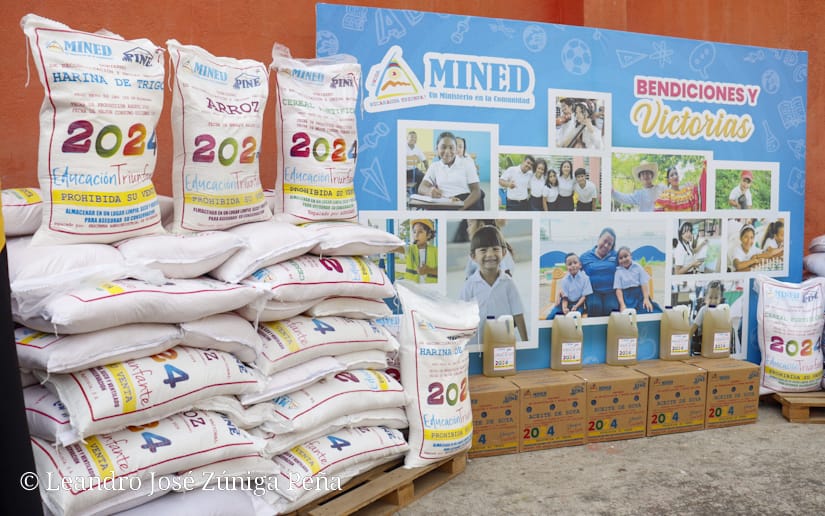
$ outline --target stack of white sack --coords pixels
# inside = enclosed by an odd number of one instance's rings
[[[214,181],[188,181],[192,186],[226,184],[213,176],[219,171],[235,174],[231,180],[248,188],[217,200],[207,192],[174,189],[172,227],[186,229],[177,215],[184,204],[203,219],[222,222],[208,227],[213,231],[179,235],[167,234],[152,178],[155,167],[155,130],[163,105],[165,68],[164,50],[147,39],[126,40],[111,32],[86,33],[29,13],[21,21],[44,92],[37,173],[40,191],[23,191],[10,206],[19,210],[19,222],[10,214],[8,223],[20,240],[8,243],[13,317],[20,324],[20,345],[32,348],[27,365],[46,390],[28,394],[31,417],[37,416],[39,406],[64,407],[57,421],[68,421],[69,428],[33,422],[32,447],[39,476],[55,483],[39,487],[47,510],[57,514],[106,514],[148,501],[147,496],[175,489],[160,480],[189,470],[217,472],[219,476],[233,476],[240,460],[244,473],[274,474],[273,463],[259,456],[266,442],[238,428],[227,416],[197,409],[198,402],[217,396],[237,396],[259,389],[259,375],[241,360],[254,362],[261,345],[253,326],[231,312],[262,297],[253,287],[205,277],[244,247],[243,239],[222,230],[247,222],[272,219],[265,206],[247,219],[248,209],[236,209],[241,201],[264,203],[255,160],[242,160],[229,172],[223,160],[208,166]],[[101,113],[96,98],[108,98],[113,83],[127,77],[122,86],[136,89],[140,83],[159,86],[140,90],[135,111]],[[117,57],[120,64],[114,68],[75,53],[56,53],[48,49],[55,40],[80,39]],[[68,67],[85,70],[106,80],[89,82],[61,81],[57,72]],[[78,102],[90,108],[80,121],[71,104]],[[252,338],[239,347],[236,341],[242,335]],[[219,206],[212,214],[203,204]],[[259,90],[268,91],[264,80]]]
[[[372,369],[355,369],[328,376],[308,386],[267,401],[244,406],[237,397],[212,398],[204,407],[225,414],[266,443],[262,455],[273,460],[277,473],[268,479],[268,493],[264,497],[276,513],[290,512],[331,491],[337,490],[352,476],[402,455],[408,451],[407,443],[400,431],[408,426],[404,405],[405,399],[404,389],[396,380],[380,371]]]
[[[40,478],[52,478],[59,489],[44,489],[41,494],[48,510],[55,514],[106,514],[140,504],[169,491],[192,489],[194,484],[252,475],[264,478],[275,474],[274,464],[260,456],[266,442],[240,429],[227,417],[197,409],[199,402],[216,396],[239,395],[260,390],[260,375],[243,362],[254,363],[262,346],[254,326],[232,311],[262,296],[256,289],[238,284],[229,284],[203,276],[189,277],[214,268],[244,246],[242,241],[228,233],[214,232],[188,235],[149,235],[114,244],[72,244],[32,247],[27,236],[9,240],[10,272],[15,320],[26,324],[15,329],[18,355],[27,386],[35,379],[44,383],[24,389],[33,450]],[[84,485],[65,484],[75,478],[84,479]],[[181,473],[191,470],[184,481],[177,480]]]
[[[384,299],[396,296],[389,278],[368,256],[394,251],[404,244],[396,236],[360,224],[336,221],[299,225],[319,242],[306,254],[259,269],[240,282],[267,293],[266,305],[242,308],[238,313],[257,323],[263,350],[253,365],[264,376],[263,389],[256,393],[212,399],[204,408],[225,413],[250,432],[266,440],[265,456],[273,458],[281,473],[270,479],[270,483],[278,486],[277,494],[270,489],[265,497],[276,514],[291,511],[338,487],[351,476],[404,454],[408,446],[398,430],[407,427],[404,390],[397,380],[386,373],[388,357],[397,355],[398,341],[377,320],[392,315]],[[305,469],[302,484],[313,488],[298,488],[298,472],[285,469],[289,465]],[[306,458],[302,462],[283,457],[291,453]],[[308,460],[323,448],[321,455]]]
[[[110,394],[111,404],[102,412],[79,416],[81,424],[60,416],[52,418],[63,423],[45,432],[38,430],[38,437],[68,447],[84,437],[118,430],[99,421],[117,420],[130,427],[151,421],[141,418],[118,420],[117,407],[131,415],[125,399],[111,398],[120,386],[131,385],[136,397],[142,387],[152,392],[177,387],[176,402],[160,402],[169,410],[152,413],[151,420],[189,410],[222,410],[238,428],[250,428],[265,444],[260,453],[271,458],[313,439],[331,436],[345,428],[383,426],[396,429],[407,427],[402,389],[394,379],[379,372],[387,367],[387,357],[398,352],[398,343],[386,329],[371,320],[391,314],[383,298],[396,295],[384,272],[365,256],[320,257],[311,253],[288,258],[293,253],[317,247],[319,238],[303,227],[270,221],[249,224],[221,232],[142,236],[110,246],[106,244],[59,245],[58,254],[75,251],[83,260],[50,260],[45,246],[31,247],[22,238],[13,245],[24,258],[14,270],[39,277],[38,289],[52,294],[23,305],[42,307],[37,316],[15,317],[31,324],[16,329],[21,368],[34,371],[55,394],[82,379],[86,389],[99,388],[93,397]],[[325,289],[320,302],[313,295],[304,315],[261,323],[256,334],[253,323],[228,310],[187,322],[207,306],[211,311],[233,309],[206,298],[199,302],[188,302],[179,293],[166,303],[161,287],[194,281],[202,283],[196,294],[205,295],[203,284],[214,284],[218,291],[239,289],[258,297],[261,292],[288,292],[291,286],[260,285],[255,272],[240,283],[228,283],[204,277],[174,279],[157,286],[134,279],[112,279],[92,288],[87,282],[101,280],[93,272],[101,265],[89,258],[110,256],[111,270],[133,272],[135,267],[121,267],[121,260],[141,264],[138,270],[159,271],[165,276],[185,276],[202,272],[205,263],[216,258],[202,242],[232,233],[249,234],[237,248],[227,239],[217,248],[234,252],[208,275],[218,277],[222,272],[254,269],[257,264],[277,267],[280,259],[314,262],[334,277],[320,280]],[[238,366],[255,376],[254,386],[216,396],[207,388],[194,400],[179,390],[193,375],[171,359],[196,352],[189,348],[202,348],[207,360],[222,351],[236,354]],[[326,397],[345,404],[323,410],[325,418],[299,420],[297,427],[274,416],[250,426],[241,403],[277,406],[283,396],[304,387],[331,382],[335,386],[354,387],[355,395],[336,391]],[[367,248],[358,238],[347,240],[370,254],[398,248],[397,238],[389,234],[385,244]],[[42,405],[60,406],[61,398],[43,396],[42,386],[29,415],[42,412]],[[257,319],[263,303],[254,299],[238,310]],[[362,278],[378,277],[378,281],[337,281],[345,267]],[[95,294],[86,295],[95,312],[78,301],[83,288]],[[274,234],[282,235],[269,249],[259,243]],[[141,304],[142,296],[129,297],[133,291],[144,296],[148,291],[158,297]],[[140,387],[148,377],[158,378],[164,385]],[[265,471],[259,464],[250,464],[249,474],[254,476]],[[308,497],[289,501],[290,506],[309,502]],[[162,367],[156,374],[148,374],[149,366]],[[346,229],[366,231],[354,223]],[[230,470],[225,472],[231,478],[242,478]],[[299,295],[311,289],[290,289]],[[375,396],[363,396],[366,390],[375,390]],[[272,506],[286,506],[276,497]],[[41,274],[30,272],[40,263]],[[88,407],[73,408],[78,415]],[[250,363],[260,374],[240,362]],[[344,472],[335,476],[339,481],[345,478]],[[284,234],[292,235],[291,241],[284,241]],[[194,480],[172,484],[191,485]],[[133,370],[137,375],[124,380]],[[271,298],[270,305],[282,302]],[[66,281],[73,273],[76,281]]]
[[[141,323],[109,328],[90,333],[57,336],[19,327],[15,331],[21,366],[29,368],[43,384],[24,388],[27,418],[38,471],[42,478],[51,478],[58,489],[45,489],[42,493],[45,505],[53,514],[86,514],[109,513],[146,502],[169,491],[187,490],[225,478],[269,477],[276,472],[271,462],[260,457],[266,442],[241,429],[227,416],[198,409],[199,404],[221,396],[235,396],[259,390],[261,377],[237,358],[255,361],[261,342],[250,323],[233,314],[219,314],[181,325]]]
[[[187,491],[215,481],[216,477],[231,478],[239,476],[265,478],[272,474],[272,462],[263,460],[260,456],[262,441],[239,428],[225,415],[208,411],[190,410],[144,424],[88,436],[81,442],[63,447],[38,437],[32,437],[32,447],[39,478],[49,482],[41,491],[45,506],[52,514],[110,514],[146,503],[171,491]]]
[[[267,477],[254,477],[227,484],[221,489],[199,489],[185,493],[173,493],[119,514],[123,516],[152,516],[175,513],[183,509],[192,514],[223,514],[264,516],[292,513],[314,500],[332,491],[337,491],[356,475],[392,460],[405,453],[408,447],[399,430],[382,427],[361,427],[344,429],[307,442],[273,458],[272,463],[278,468],[278,474]]]
[[[211,273],[214,277],[228,281],[237,281],[256,287],[268,294],[262,310],[256,306],[249,306],[238,312],[251,321],[267,322],[285,319],[306,312],[313,316],[334,315],[374,320],[391,314],[383,299],[395,297],[395,290],[385,272],[367,257],[403,248],[403,242],[395,235],[357,223],[341,222],[317,222],[294,227],[293,231],[303,231],[309,245],[302,255],[261,265],[255,270],[246,271],[246,276],[230,275],[221,270]],[[284,233],[260,236],[262,249],[276,249],[284,243]]]
[[[408,445],[397,429],[406,427],[404,389],[382,370],[398,342],[372,321],[391,313],[382,299],[396,296],[387,275],[365,256],[399,249],[404,244],[395,236],[357,224],[354,184],[356,138],[355,110],[330,109],[328,92],[320,90],[318,103],[279,103],[275,106],[320,106],[316,113],[287,112],[275,117],[279,124],[327,116],[352,152],[327,164],[301,151],[290,157],[303,163],[279,163],[274,211],[264,204],[257,155],[263,121],[263,108],[241,114],[206,108],[212,95],[265,106],[269,75],[260,62],[216,57],[196,47],[167,42],[174,73],[172,110],[173,154],[171,204],[155,194],[152,176],[155,167],[154,136],[135,152],[116,156],[128,181],[95,182],[87,179],[110,166],[111,149],[96,148],[96,156],[83,147],[84,134],[102,120],[76,121],[67,100],[106,93],[106,84],[53,83],[50,70],[64,67],[74,56],[50,53],[36,31],[106,38],[106,44],[130,57],[136,42],[152,51],[124,63],[146,65],[138,70],[155,84],[164,84],[162,49],[147,40],[123,41],[117,35],[80,33],[58,23],[29,14],[21,21],[49,101],[44,104],[38,177],[41,188],[18,192],[9,206],[18,208],[18,217],[3,215],[20,238],[9,245],[13,314],[26,384],[43,383],[27,391],[33,448],[41,477],[55,478],[61,488],[40,491],[48,510],[57,514],[107,514],[133,507],[169,491],[187,491],[223,478],[249,482],[264,480],[266,491],[247,501],[257,515],[286,511],[324,493],[323,489],[293,489],[302,472],[288,468],[323,447],[331,448],[305,464],[304,476],[332,475],[341,480],[405,452]],[[131,124],[140,131],[140,143],[153,132],[162,106],[163,89],[147,91],[144,119],[107,119],[99,137]],[[331,185],[285,183],[282,171],[309,163],[333,180]],[[203,80],[186,65],[194,60],[235,75],[243,89]],[[361,68],[349,57],[338,63],[328,57],[316,63],[289,60],[285,72],[317,63],[320,73],[339,74],[338,64],[359,74]],[[359,80],[349,79],[336,87],[337,99],[351,107],[357,102]],[[261,336],[286,338],[283,344],[299,358],[264,352]],[[276,92],[284,98],[311,92],[304,83],[290,93],[283,89],[291,73],[286,74]],[[322,337],[323,345],[302,347],[303,336],[289,334],[284,328]],[[317,202],[313,196],[319,186],[338,195]],[[67,128],[71,137],[63,146],[50,144]],[[278,138],[293,137],[292,126],[278,126]],[[70,196],[57,195],[77,178],[82,178]],[[89,480],[94,486],[71,484],[75,478]],[[103,483],[124,489],[101,490]],[[284,324],[257,327],[295,317]],[[275,436],[290,440],[286,448]]]
[[[260,297],[260,293],[241,285],[228,285],[209,278],[189,278],[169,280],[148,260],[127,259],[115,246],[104,244],[73,244],[32,247],[29,236],[8,239],[9,268],[14,320],[22,325],[15,330],[24,386],[37,382],[30,370],[39,369],[47,374],[74,372],[87,368],[160,353],[179,344],[233,352],[242,360],[253,363],[260,348],[260,340],[250,324],[233,314],[223,315]],[[189,257],[207,242],[227,242],[227,235],[211,234],[184,238],[166,235],[144,237],[149,240],[164,239],[167,245],[157,246],[158,252],[177,254],[183,249],[187,265],[196,269],[203,266]],[[189,326],[185,340],[181,322]]]

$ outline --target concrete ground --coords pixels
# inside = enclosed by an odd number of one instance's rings
[[[466,471],[436,490],[398,512],[400,516],[481,514],[560,515],[791,515],[824,514],[825,500],[825,425],[790,423],[781,415],[781,406],[772,400],[762,400],[756,424],[587,445],[469,460]]]

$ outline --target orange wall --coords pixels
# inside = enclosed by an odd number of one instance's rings
[[[172,37],[184,44],[197,45],[216,55],[256,59],[268,65],[271,61],[271,49],[274,42],[286,44],[295,58],[315,57],[315,2],[310,0],[277,1],[273,0],[149,0],[137,3],[117,2],[87,2],[18,0],[2,2],[0,6],[0,40],[5,51],[0,58],[0,68],[6,71],[2,83],[3,114],[0,126],[0,178],[3,187],[37,186],[36,171],[39,127],[38,115],[43,96],[43,90],[26,47],[19,20],[29,12],[64,23],[75,29],[93,32],[103,27],[126,38],[146,37],[161,47]],[[447,3],[430,0],[384,0],[332,1],[326,3],[376,6],[580,25],[583,17],[580,3],[561,0],[510,0],[506,2],[467,0]],[[164,109],[157,130],[159,149],[154,182],[159,193],[171,195],[171,129],[169,116],[171,96],[167,88]],[[272,117],[272,123],[265,124],[260,162],[263,187],[274,187],[275,147],[273,95],[269,97],[265,115]],[[24,87],[27,77],[27,62],[32,73],[28,87]]]
[[[667,0],[584,0],[584,26],[766,47],[808,51],[808,77],[806,181],[804,250],[813,237],[825,233],[825,182],[821,171],[825,168],[825,148],[822,144],[825,127],[821,122],[825,115],[825,33],[817,29],[816,22],[825,16],[825,2],[818,0],[695,0],[688,1]],[[780,170],[780,182],[784,179]]]

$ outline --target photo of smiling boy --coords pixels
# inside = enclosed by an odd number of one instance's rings
[[[489,315],[496,318],[502,315],[512,315],[520,340],[527,341],[527,331],[522,304],[514,280],[500,269],[501,262],[507,251],[505,241],[499,229],[494,226],[484,226],[474,233],[471,240],[470,257],[478,265],[478,269],[466,279],[460,294],[460,299],[466,301],[474,301],[478,304],[480,320],[479,330],[470,343],[477,343],[484,323]]]
[[[586,307],[585,302],[588,295],[593,293],[589,278],[585,272],[581,270],[581,263],[577,254],[570,252],[565,257],[566,274],[560,282],[560,291],[556,299],[551,300],[551,306],[548,314],[545,320],[552,320],[557,314],[561,313],[565,315],[572,311],[577,311],[584,315],[586,312]]]
[[[750,189],[753,178],[752,172],[748,170],[743,170],[740,175],[740,181],[738,185],[731,190],[728,197],[729,205],[734,208],[743,209],[751,209],[753,204],[752,197],[752,193]]]
[[[778,167],[771,163],[747,162],[713,161],[713,167],[715,188],[714,199],[714,207],[719,210],[774,210],[778,207],[777,192],[780,188]]]
[[[586,169],[582,168],[577,168],[574,174],[576,183],[573,187],[577,197],[576,207],[576,211],[596,211],[596,200],[598,196],[598,192],[596,186],[588,179]]]

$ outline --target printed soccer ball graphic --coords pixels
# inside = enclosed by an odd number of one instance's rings
[[[588,45],[583,41],[579,39],[570,39],[563,47],[561,53],[562,62],[566,70],[570,73],[576,75],[583,75],[588,72],[592,62],[592,56]]]
[[[545,48],[547,41],[547,36],[544,29],[536,25],[530,25],[523,31],[523,41],[526,48],[532,52],[539,52]]]

